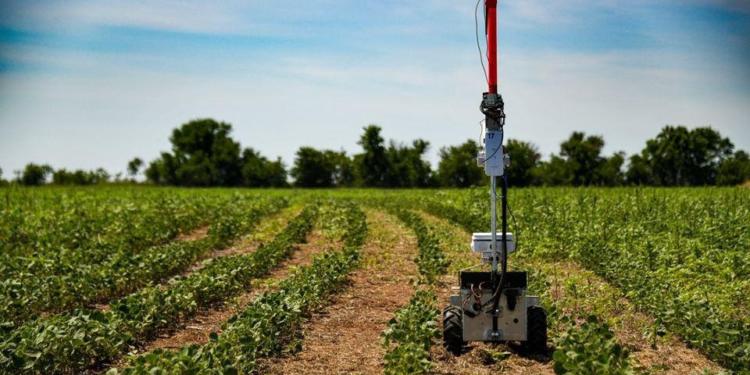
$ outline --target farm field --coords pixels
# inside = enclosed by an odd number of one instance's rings
[[[510,256],[509,268],[529,271],[530,292],[540,296],[549,320],[549,352],[530,356],[514,345],[471,344],[469,350],[457,358],[441,347],[441,315],[459,270],[481,264],[469,248],[471,232],[488,230],[488,191],[482,188],[459,190],[298,190],[192,189],[115,186],[84,188],[16,188],[0,190],[0,249],[4,252],[0,269],[0,373],[72,374],[77,373],[148,374],[199,373],[296,373],[579,374],[687,374],[750,373],[750,206],[750,188],[622,188],[600,189],[546,188],[514,189],[509,193],[510,229],[517,236],[518,250]]]

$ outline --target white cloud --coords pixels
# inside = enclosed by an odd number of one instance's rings
[[[233,123],[237,139],[271,157],[280,155],[290,164],[297,148],[302,145],[357,151],[356,141],[363,126],[373,121],[383,126],[385,137],[405,141],[420,137],[433,142],[432,161],[439,147],[478,137],[478,103],[484,88],[473,42],[473,5],[444,0],[432,0],[439,10],[457,12],[464,23],[432,25],[438,20],[427,19],[417,24],[394,23],[365,30],[356,35],[363,51],[353,54],[340,49],[306,53],[280,48],[258,58],[213,59],[209,56],[189,62],[168,53],[91,52],[24,46],[0,49],[1,58],[20,63],[53,67],[63,72],[13,72],[0,75],[0,166],[8,173],[30,161],[51,162],[57,167],[122,169],[133,155],[151,159],[167,148],[170,129],[192,118],[208,116]],[[539,50],[530,48],[503,49],[501,79],[508,109],[508,136],[536,142],[544,153],[557,152],[559,143],[575,129],[605,136],[609,152],[622,149],[634,153],[665,124],[713,125],[744,149],[750,149],[748,92],[729,89],[737,75],[727,73],[728,65],[714,65],[718,58],[644,49],[604,53]],[[288,2],[274,2],[279,8],[269,7],[268,2],[235,2],[221,7],[202,2],[105,2],[96,3],[68,2],[45,8],[25,7],[19,17],[47,27],[90,27],[116,25],[204,33],[293,33],[300,30],[285,27],[288,22],[344,17],[323,14],[332,6],[345,6],[349,12],[359,2],[309,2],[294,10]],[[519,16],[511,21],[531,25],[569,21],[584,2],[502,2]],[[455,38],[433,44],[378,44],[377,33],[389,33],[418,41],[431,28],[467,34],[458,42]],[[405,8],[386,12],[410,19],[413,9]]]
[[[167,137],[172,128],[192,118],[211,116],[234,124],[236,137],[246,146],[252,146],[273,157],[280,155],[290,164],[297,148],[303,144],[355,152],[362,125],[374,122],[384,126],[384,135],[404,142],[419,137],[432,142],[431,160],[436,161],[437,148],[478,137],[478,104],[483,85],[470,46],[464,51],[425,50],[394,51],[371,62],[352,66],[332,58],[313,58],[302,55],[252,63],[236,60],[209,74],[190,74],[182,72],[156,72],[112,60],[95,67],[88,75],[4,75],[0,84],[0,164],[7,172],[29,161],[52,162],[55,166],[94,168],[102,165],[113,171],[123,170],[126,162],[135,155],[150,159],[169,148]],[[744,149],[750,149],[750,130],[746,125],[749,98],[712,90],[706,84],[712,77],[696,77],[694,72],[644,61],[644,55],[636,53],[584,54],[508,51],[501,74],[508,115],[508,136],[538,143],[543,153],[557,152],[560,141],[576,129],[605,136],[609,152],[619,150],[635,152],[665,124],[713,125]],[[422,64],[442,58],[443,64]],[[652,56],[655,63],[667,57]],[[399,58],[410,53],[411,59]],[[71,56],[68,63],[77,65]]]

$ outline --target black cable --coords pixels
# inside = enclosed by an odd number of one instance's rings
[[[520,250],[519,241],[521,231],[516,219],[513,213],[509,203],[507,205],[508,211],[510,215],[513,222],[514,232],[514,236],[513,241],[515,245],[515,250],[516,252]]]
[[[500,281],[496,288],[491,300],[493,304],[491,312],[494,313],[499,307],[500,294],[502,293],[504,281],[504,277],[507,272],[507,216],[506,212],[507,204],[507,173],[502,176],[501,198],[502,212],[502,239],[503,237],[501,260],[502,261],[501,268]],[[496,319],[493,319],[493,329],[496,329]]]
[[[494,156],[503,148],[502,144],[504,140],[504,134],[505,133],[501,132],[500,146],[489,156],[485,156],[484,163],[482,164],[486,164],[487,160],[491,159]],[[504,163],[504,159],[502,162]],[[486,141],[485,144],[486,146]]]
[[[479,39],[478,24],[478,19],[477,14],[479,5],[482,0],[477,0],[475,8],[474,16],[475,22],[475,32],[476,42],[480,58],[480,62],[483,70],[486,82],[489,84],[489,81],[486,68],[484,62],[484,56],[483,56]]]

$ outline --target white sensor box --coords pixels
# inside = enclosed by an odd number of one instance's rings
[[[488,130],[485,132],[484,147],[484,155],[485,153],[484,164],[485,174],[488,176],[503,176],[504,172],[504,154],[502,144],[503,138],[503,134],[502,130]]]
[[[474,252],[485,253],[490,253],[494,251],[491,248],[491,232],[479,232],[472,234],[472,242],[471,247]],[[512,233],[507,233],[507,249],[508,253],[515,251],[515,245],[514,238]],[[497,247],[497,252],[501,252],[502,240],[502,233],[496,233]]]

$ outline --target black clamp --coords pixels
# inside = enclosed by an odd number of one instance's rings
[[[483,99],[480,105],[480,110],[486,117],[486,127],[489,129],[495,129],[502,128],[505,123],[504,103],[501,95],[496,93],[483,93]]]

